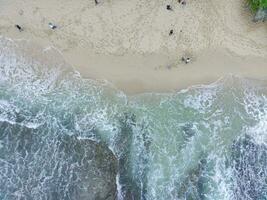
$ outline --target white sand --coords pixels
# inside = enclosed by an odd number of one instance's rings
[[[112,82],[119,88],[129,93],[149,91],[166,91],[180,89],[194,84],[207,83],[214,81],[224,75],[231,74],[253,78],[267,79],[267,24],[253,22],[244,0],[187,0],[187,5],[182,7],[177,1],[157,0],[101,0],[99,5],[95,6],[94,0],[12,0],[6,1],[0,0],[0,34],[15,39],[22,38],[30,40],[42,47],[53,46],[62,52],[64,58],[86,77],[101,79],[106,79]],[[186,66],[179,60],[183,56],[192,56],[192,62]],[[57,30],[50,30],[48,25],[49,21],[59,26]],[[14,28],[14,24],[20,24],[25,30],[21,33]],[[166,10],[166,4],[172,5],[173,11]],[[169,30],[174,29],[174,34],[169,37]]]

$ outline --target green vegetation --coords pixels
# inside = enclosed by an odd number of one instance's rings
[[[250,4],[251,8],[254,12],[261,8],[267,8],[267,0],[248,0],[249,4]]]

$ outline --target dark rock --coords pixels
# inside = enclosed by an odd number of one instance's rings
[[[121,123],[120,132],[116,146],[121,153],[119,159],[119,171],[120,175],[119,178],[119,182],[121,186],[121,190],[123,198],[128,200],[141,199],[140,192],[140,188],[139,188],[137,183],[133,180],[133,176],[131,166],[131,155],[130,157],[131,151],[131,146],[133,134],[132,130],[132,126],[135,126],[136,121],[135,116],[135,115],[127,113],[125,113],[120,122]]]
[[[182,127],[183,138],[184,136],[185,141],[191,140],[189,139],[191,138],[195,135],[195,131],[193,125],[193,124],[188,123],[186,124]]]
[[[232,145],[231,165],[233,169],[234,173],[233,181],[234,183],[234,192],[236,200],[261,199],[266,199],[267,193],[267,150],[266,146],[257,144],[249,136],[245,136],[245,137],[234,142],[233,147]]]
[[[74,175],[79,181],[75,186],[75,191],[72,195],[71,199],[88,200],[111,200],[116,199],[117,188],[116,187],[116,177],[118,169],[118,164],[116,158],[110,150],[103,144],[99,144],[93,141],[87,139],[79,140],[75,137],[65,136],[60,146],[63,150],[65,159],[74,164],[79,164],[73,168]]]
[[[134,135],[133,128],[136,127],[136,116],[130,113],[126,113],[121,117],[120,124],[120,132],[116,141],[116,147],[118,152],[120,152],[119,158],[119,181],[121,188],[121,194],[124,200],[128,200],[145,199],[146,192],[147,188],[147,167],[146,165],[147,161],[145,156],[148,153],[150,145],[147,135],[142,132],[138,133],[138,145],[143,147],[142,154],[138,156],[139,155],[133,155],[132,148],[133,150],[132,144],[133,146]],[[138,165],[139,167],[137,176],[135,173],[134,165]],[[135,156],[139,157],[134,160],[138,162],[138,164],[133,164],[133,162]]]
[[[201,159],[199,162],[198,166],[194,169],[190,170],[186,177],[179,185],[178,196],[177,198],[180,199],[189,199],[200,200],[204,199],[205,195],[203,187],[204,183],[205,176],[204,174],[207,163],[206,159]]]
[[[259,9],[256,13],[254,17],[253,21],[258,22],[259,21],[263,21],[263,23],[266,19],[267,21],[267,9]]]
[[[117,188],[116,187],[116,177],[118,170],[118,164],[116,158],[108,147],[104,145],[88,139],[83,139],[79,140],[76,136],[70,136],[65,133],[56,133],[43,127],[36,129],[31,129],[20,125],[5,123],[0,123],[0,199],[9,200],[13,200],[18,199],[14,192],[19,191],[21,198],[27,200],[42,199],[59,200],[112,200],[116,199]]]

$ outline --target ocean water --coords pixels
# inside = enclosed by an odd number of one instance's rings
[[[53,48],[39,49],[33,48],[29,41],[15,41],[0,37],[0,200],[26,199],[75,199],[71,194],[75,183],[70,178],[72,171],[57,170],[54,174],[54,168],[70,161],[57,154],[60,143],[58,138],[68,134],[81,140],[88,139],[107,145],[118,159],[119,169],[117,177],[117,199],[164,200],[263,200],[267,198],[267,85],[262,81],[244,79],[232,76],[227,76],[210,85],[195,86],[175,93],[149,93],[132,96],[126,95],[107,82],[98,82],[83,78],[61,58],[60,53]],[[56,188],[61,196],[55,197],[48,194]]]

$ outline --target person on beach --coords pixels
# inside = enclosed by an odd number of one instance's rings
[[[188,56],[187,58],[184,57],[183,56],[181,60],[184,62],[186,63],[184,64],[188,64],[191,60]]]
[[[172,11],[172,7],[169,5],[168,6],[167,4],[166,9]]]
[[[24,29],[20,26],[16,24],[15,26],[21,33],[23,30]]]
[[[191,60],[189,57],[187,57],[185,63],[188,64]]]
[[[50,28],[54,30],[55,29],[58,27],[50,22],[49,24],[48,24]]]
[[[186,0],[178,0],[178,3],[181,3],[182,5],[186,5]]]
[[[169,35],[170,37],[173,33],[173,29],[171,29],[169,33]]]
[[[98,0],[95,0],[95,5],[98,5],[99,1],[98,3]]]

